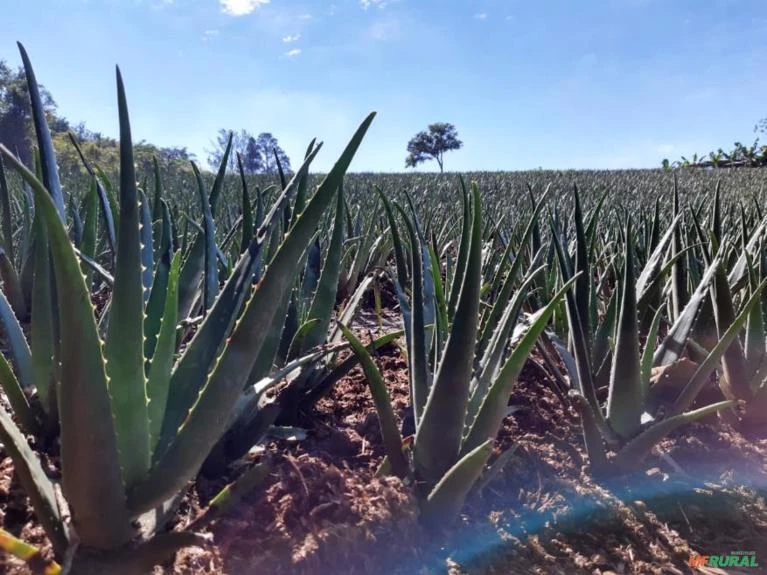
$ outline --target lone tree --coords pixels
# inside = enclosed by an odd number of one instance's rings
[[[455,126],[449,123],[435,123],[428,126],[428,130],[419,132],[409,142],[407,146],[408,155],[406,159],[406,167],[415,167],[420,163],[433,159],[437,161],[441,174],[444,170],[443,157],[444,152],[461,149],[463,143],[459,140]]]

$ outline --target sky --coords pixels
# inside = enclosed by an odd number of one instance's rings
[[[75,124],[83,120],[88,128],[115,137],[118,130],[114,65],[118,63],[125,80],[134,138],[165,146],[185,146],[204,163],[219,128],[273,133],[296,166],[313,136],[326,143],[312,168],[328,170],[368,111],[379,112],[350,171],[404,171],[407,141],[431,122],[454,123],[464,148],[444,156],[449,171],[590,168],[600,169],[658,167],[662,159],[707,152],[736,142],[753,143],[753,125],[767,114],[767,11],[762,0],[402,0],[214,0],[0,0],[0,59],[19,65],[16,39],[26,46],[39,80],[52,94],[62,114]],[[419,169],[436,170],[432,161]]]

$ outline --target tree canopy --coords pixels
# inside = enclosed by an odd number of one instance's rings
[[[267,132],[261,133],[255,137],[246,130],[235,131],[220,129],[212,148],[208,152],[208,162],[211,169],[216,170],[222,160],[231,133],[232,136],[232,149],[227,166],[230,171],[235,171],[237,167],[237,153],[241,156],[244,171],[248,174],[266,173],[270,174],[277,173],[277,157],[284,172],[291,171],[290,161],[287,155],[279,145],[277,138]]]
[[[407,146],[408,155],[405,162],[407,167],[414,167],[423,162],[436,159],[440,169],[440,173],[444,171],[444,165],[443,154],[448,151],[457,150],[461,148],[463,144],[458,138],[458,134],[455,126],[449,123],[434,123],[429,125],[427,130],[419,132],[409,142]]]

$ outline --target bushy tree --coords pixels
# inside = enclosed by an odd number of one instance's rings
[[[229,157],[227,169],[234,172],[237,168],[236,154],[240,154],[242,158],[244,171],[249,174],[264,173],[277,173],[276,154],[285,173],[290,171],[290,162],[288,157],[279,145],[278,140],[270,133],[262,133],[255,137],[246,130],[240,130],[239,132],[221,129],[211,150],[208,150],[208,162],[212,170],[217,170],[223,157],[230,135],[232,133],[232,152]]]
[[[456,127],[449,123],[435,123],[428,126],[428,130],[419,132],[409,142],[407,146],[408,155],[406,159],[406,167],[414,167],[423,162],[430,160],[436,160],[440,169],[440,173],[444,171],[443,154],[448,151],[461,149],[463,143],[458,138]]]
[[[0,143],[4,144],[11,150],[19,154],[22,160],[29,165],[31,161],[31,144],[34,132],[32,123],[30,102],[28,89],[23,69],[12,70],[4,61],[0,59]],[[65,119],[55,116],[56,105],[49,92],[41,86],[40,91],[44,107],[48,115],[48,121],[52,132],[62,132],[67,130],[69,126]]]

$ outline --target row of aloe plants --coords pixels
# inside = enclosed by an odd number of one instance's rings
[[[599,192],[584,206],[580,192],[528,187],[506,198],[496,185],[439,180],[436,188],[413,186],[407,191],[346,182],[345,174],[374,116],[365,118],[332,170],[319,181],[308,172],[322,145],[311,141],[300,169],[269,184],[238,175],[239,197],[226,196],[228,151],[212,180],[193,165],[193,194],[167,194],[160,165],[137,186],[125,88],[117,70],[120,147],[119,185],[81,154],[89,189],[66,191],[58,178],[56,158],[31,64],[21,45],[36,133],[35,166],[24,166],[11,151],[0,146],[0,277],[0,320],[8,345],[8,357],[0,356],[0,381],[13,413],[0,408],[0,437],[52,545],[55,561],[43,562],[37,552],[3,531],[2,547],[52,573],[145,572],[182,546],[210,544],[201,529],[268,474],[268,461],[254,466],[218,495],[197,521],[170,532],[166,525],[196,474],[219,475],[276,427],[295,425],[358,361],[364,370],[378,414],[386,456],[379,470],[414,484],[425,524],[437,527],[455,518],[477,483],[486,483],[511,456],[493,449],[514,385],[534,349],[558,397],[579,414],[593,475],[607,478],[634,471],[664,437],[686,423],[717,413],[734,425],[762,423],[764,410],[765,298],[764,222],[760,198],[723,203],[719,187],[713,197],[693,196],[688,206],[677,191],[658,196],[650,212]],[[355,315],[382,272],[390,276],[404,329],[362,342],[352,329]],[[374,355],[378,348],[403,339],[410,381],[410,409],[400,426]],[[61,453],[61,480],[51,479],[38,454]],[[722,400],[701,404],[701,392],[718,370]],[[678,373],[670,390],[651,385],[654,372]]]

